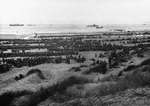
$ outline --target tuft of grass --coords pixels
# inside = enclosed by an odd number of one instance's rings
[[[68,71],[72,71],[76,72],[81,71],[80,67],[73,67]]]
[[[100,64],[96,64],[96,65],[90,68],[86,71],[83,72],[83,74],[89,74],[95,72],[93,73],[98,73],[105,74],[107,71],[107,63],[105,62],[101,62]]]

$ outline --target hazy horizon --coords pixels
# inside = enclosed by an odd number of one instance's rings
[[[0,0],[0,24],[14,24],[18,23],[29,24],[143,24],[150,23],[150,14],[149,9],[150,11],[150,5],[149,7],[150,1],[148,0]]]

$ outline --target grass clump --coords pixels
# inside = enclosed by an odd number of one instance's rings
[[[107,63],[105,61],[101,61],[99,64],[93,65],[93,66],[89,68],[90,69],[82,73],[84,74],[97,73],[105,74],[107,71]]]

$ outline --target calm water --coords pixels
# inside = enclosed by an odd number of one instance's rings
[[[82,32],[86,31],[84,32],[91,31],[97,31],[101,29],[91,28],[86,27],[86,25],[34,25],[30,26],[26,25],[22,26],[14,26],[4,25],[0,25],[0,33],[10,34],[14,33],[12,34],[26,34],[35,32],[39,33],[38,32],[42,33],[53,32]]]
[[[31,25],[18,26],[14,26],[4,25],[0,24],[0,39],[3,38],[23,38],[28,35],[35,33],[46,33],[63,32],[93,32],[106,31],[110,31],[114,29],[118,29],[133,30],[148,30],[150,29],[150,25],[140,25],[132,26],[110,25],[105,25],[104,28],[100,29],[86,27],[86,25],[64,25],[60,24],[62,25],[56,24],[58,25],[51,24],[47,25],[43,24],[45,25],[33,25],[29,24]]]
[[[55,33],[60,32],[58,33],[63,32],[89,32],[94,31],[92,32],[99,31],[99,29],[93,28],[87,28],[86,25],[31,25],[17,26],[1,25],[0,26],[0,38],[21,38],[27,35],[35,33]],[[16,35],[11,35],[14,34]]]

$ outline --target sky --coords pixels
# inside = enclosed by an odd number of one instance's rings
[[[0,24],[13,24],[17,23],[30,24],[95,24],[137,24],[150,23],[150,0],[0,0]]]

